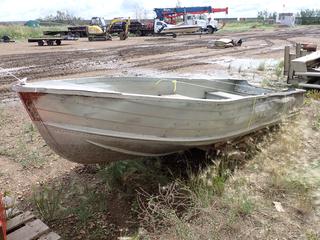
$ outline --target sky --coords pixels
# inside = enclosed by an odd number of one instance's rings
[[[87,19],[91,19],[92,16],[100,16],[109,19],[116,17],[129,17],[136,18],[137,12],[141,15],[147,15],[148,18],[155,18],[153,8],[175,7],[178,0],[112,0],[25,0],[0,0],[0,21],[21,21],[33,19],[42,18],[51,14],[55,14],[57,10],[67,11],[73,15]],[[181,6],[189,7],[192,6],[210,6],[220,8],[225,7],[229,7],[229,14],[219,13],[213,15],[217,17],[256,17],[258,11],[265,10],[272,12],[297,12],[302,9],[309,8],[320,8],[320,0],[241,0],[217,0],[213,1],[205,0],[179,0]]]

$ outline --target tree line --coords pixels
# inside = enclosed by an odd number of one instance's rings
[[[84,20],[80,17],[78,17],[74,15],[68,11],[58,11],[54,14],[51,14],[43,18],[41,18],[37,19],[41,22],[50,22],[64,24],[75,25],[83,22]]]
[[[303,9],[296,13],[296,18],[297,18],[299,23],[302,24],[306,25],[311,24],[320,24],[320,9]],[[275,12],[270,12],[267,10],[262,10],[264,11],[259,11],[257,15],[257,18],[263,20],[268,19],[272,19],[276,20],[277,14],[279,13]]]

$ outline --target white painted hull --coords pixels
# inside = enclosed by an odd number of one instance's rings
[[[299,90],[278,94],[271,92],[258,95],[242,96],[238,99],[205,99],[201,97],[205,89],[217,88],[221,90],[224,85],[213,81],[180,79],[177,84],[170,79],[161,80],[155,79],[113,78],[93,78],[85,85],[86,79],[75,80],[82,83],[72,84],[65,84],[73,81],[49,81],[15,86],[15,90],[19,93],[31,118],[48,144],[52,148],[59,154],[72,161],[86,164],[106,162],[145,156],[160,156],[184,150],[193,147],[201,147],[248,133],[279,121],[289,111],[303,103],[303,91]],[[252,91],[259,91],[249,85]],[[159,92],[166,93],[162,96],[158,96]],[[123,93],[126,87],[128,93]],[[224,90],[230,91],[229,86]],[[138,94],[139,91],[146,94]]]
[[[177,33],[175,34],[188,33],[193,33],[199,31],[201,27],[197,26],[191,26],[185,25],[187,26],[177,26],[163,29],[161,32],[161,33],[166,34],[170,34]]]

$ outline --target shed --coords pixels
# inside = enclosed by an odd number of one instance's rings
[[[28,21],[23,25],[34,28],[39,27],[40,27],[40,25],[39,21],[35,20],[30,20]]]
[[[277,16],[277,20],[275,21],[279,24],[292,27],[295,25],[295,17],[293,13],[279,13]]]

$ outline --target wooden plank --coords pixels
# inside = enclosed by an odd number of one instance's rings
[[[39,238],[38,240],[60,240],[61,238],[59,235],[53,232],[51,232],[49,233],[44,235]]]
[[[11,208],[6,210],[6,215],[8,219],[12,218],[22,213],[19,209],[15,208]]]
[[[7,221],[7,232],[11,231],[13,229],[18,227],[35,218],[35,216],[29,211],[26,212],[21,214]]]
[[[32,240],[36,239],[49,231],[49,227],[43,223],[43,222],[38,219],[34,220],[34,221],[26,223],[25,226],[9,234],[7,237],[8,240]]]

